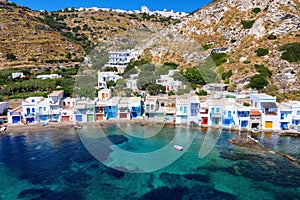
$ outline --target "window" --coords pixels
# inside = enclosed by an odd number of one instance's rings
[[[180,106],[180,111],[182,111],[182,106]]]
[[[46,107],[42,108],[45,110],[43,111],[46,111]]]
[[[36,101],[33,99],[30,101],[33,103]]]
[[[187,107],[184,107],[184,113],[187,113]]]
[[[219,113],[220,112],[220,108],[216,108],[216,113]]]
[[[300,115],[300,110],[297,110],[297,115]]]
[[[35,108],[32,108],[32,113],[36,112],[35,111]]]

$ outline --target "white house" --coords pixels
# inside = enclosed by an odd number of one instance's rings
[[[182,97],[178,97],[176,100],[176,119],[175,123],[178,124],[186,124],[188,123],[189,107],[189,102],[187,98]]]
[[[12,77],[13,79],[18,78],[23,78],[24,76],[25,75],[21,72],[14,72],[16,73],[12,73]]]
[[[40,79],[53,79],[61,77],[60,75],[56,74],[52,74],[48,75],[37,75],[37,78]]]
[[[64,91],[62,90],[56,90],[58,91],[53,91],[52,93],[48,95],[49,104],[50,108],[50,112],[51,118],[56,119],[58,119],[60,114],[61,107],[63,107],[63,103]]]
[[[38,121],[38,113],[41,111],[42,112],[46,112],[50,110],[49,109],[48,105],[45,105],[48,103],[42,103],[41,102],[45,99],[42,97],[29,97],[24,100],[26,101],[22,101],[22,110],[23,116],[25,120],[25,123],[33,123],[37,121]],[[41,108],[41,110],[40,110],[39,109],[39,105],[41,103]]]
[[[279,115],[280,117],[279,121],[280,125],[280,129],[285,130],[289,129],[290,125],[292,125],[292,106],[291,106],[284,104],[279,104]]]
[[[117,51],[112,51],[108,52],[109,56],[109,60],[107,64],[104,66],[111,67],[117,67],[118,71],[118,72],[123,73],[125,68],[129,64],[132,59],[136,60],[139,58],[140,54],[140,52],[136,50],[132,50],[128,49],[127,50]]]
[[[186,88],[186,85],[183,85],[182,81],[174,80],[173,76],[174,74],[179,72],[179,70],[169,70],[168,74],[166,75],[160,75],[160,79],[157,79],[156,82],[158,84],[165,86],[165,90],[166,92],[173,91],[177,91],[177,90]]]
[[[250,108],[242,105],[238,103],[233,103],[234,108],[234,112],[233,114],[235,123],[238,127],[238,129],[245,129],[249,130],[250,128]]]
[[[126,81],[126,87],[132,89],[132,90],[136,90],[138,89],[137,84],[138,74],[131,74],[130,77],[130,79]]]
[[[24,121],[23,120],[22,105],[19,106],[11,110],[9,110],[7,114],[8,118],[8,124],[20,124]]]
[[[190,111],[189,109],[188,122],[190,124],[199,125],[200,123],[201,118],[200,117],[200,101],[198,96],[192,95],[194,96],[190,96],[188,97],[189,103],[189,107]]]
[[[276,97],[265,94],[251,94],[250,97],[251,106],[256,109],[258,109],[261,113],[261,125],[262,129],[280,129],[279,122],[279,114],[278,107],[276,103]]]
[[[222,117],[221,115],[224,109],[224,100],[220,99],[209,99],[207,100],[208,108],[209,117],[208,120],[208,126],[221,126],[221,121],[222,123],[221,117]]]
[[[112,81],[116,82],[117,80],[122,79],[122,76],[117,75],[117,72],[104,72],[98,71],[98,87],[103,88],[107,88],[107,82]]]
[[[118,118],[121,119],[130,119],[129,101],[129,98],[131,97],[121,97],[118,104],[118,116],[119,114]]]
[[[292,117],[291,125],[298,126],[300,125],[300,101],[291,101],[283,103],[281,105],[286,107],[289,110],[291,110],[291,119]],[[282,118],[282,114],[284,114],[283,112],[281,115]]]
[[[109,89],[101,89],[103,90],[99,90],[98,93],[98,99],[101,101],[106,101],[111,98],[111,90]]]

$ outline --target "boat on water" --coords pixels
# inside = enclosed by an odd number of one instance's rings
[[[256,128],[252,128],[251,131],[253,133],[258,133],[260,131]]]
[[[182,151],[183,149],[183,147],[179,145],[174,145],[174,148],[178,151]]]
[[[44,126],[48,125],[49,121],[48,120],[47,121],[43,121],[42,120],[41,125]]]
[[[1,127],[0,128],[0,132],[3,132],[7,129],[5,128],[7,127],[3,126]]]

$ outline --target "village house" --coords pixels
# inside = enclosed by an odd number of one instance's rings
[[[68,97],[62,100],[63,104],[62,109],[60,111],[60,116],[59,114],[60,119],[58,118],[51,118],[55,121],[57,121],[68,122],[73,121],[73,116],[75,103],[75,99],[70,97]]]
[[[199,114],[200,121],[199,125],[203,126],[207,126],[208,125],[209,117],[209,110],[208,105],[206,101],[202,101],[201,103],[200,101],[200,116]]]
[[[49,114],[51,115],[50,118],[56,120],[54,119],[58,119],[61,112],[61,109],[63,106],[64,91],[62,90],[56,90],[58,91],[54,91],[48,95],[49,104],[50,108],[50,112]]]
[[[130,119],[129,101],[130,97],[121,97],[118,105],[118,112],[119,116],[117,117],[120,119]]]
[[[258,110],[251,109],[250,112],[250,128],[255,129],[253,128],[257,129],[260,129],[261,127],[261,112]]]
[[[103,90],[99,90],[98,93],[98,100],[102,101],[106,101],[111,98],[111,90],[109,89],[101,89]]]
[[[107,88],[107,82],[112,81],[116,82],[117,80],[122,79],[122,76],[120,76],[116,73],[118,72],[104,72],[98,71],[98,87],[101,88]]]
[[[176,124],[187,124],[188,122],[188,118],[189,102],[187,98],[183,97],[178,97],[176,100]]]
[[[19,124],[23,123],[23,116],[22,109],[22,105],[19,106],[13,109],[8,111],[7,116],[8,114],[7,118],[8,116],[7,120],[8,118],[8,124]]]
[[[261,113],[261,128],[264,129],[276,129],[276,130],[280,129],[279,124],[279,112],[278,107],[276,103],[276,97],[271,96],[266,94],[251,94],[250,97],[251,106],[256,109],[258,109]]]
[[[132,74],[128,77],[130,77],[129,80],[126,81],[126,87],[132,89],[132,90],[136,90],[138,89],[137,84],[138,74]]]
[[[24,76],[23,72],[14,72],[16,73],[12,73],[11,77],[14,79],[19,78],[23,78]]]
[[[56,74],[52,74],[48,75],[37,75],[37,78],[40,79],[53,79],[61,77],[60,75]]]
[[[298,129],[298,127],[300,124],[300,101],[290,101],[288,102],[287,102],[280,104],[286,107],[290,110],[291,110],[291,116],[292,120],[291,122],[292,128]],[[285,114],[287,113],[283,113],[281,114]],[[287,115],[286,117],[288,117]]]
[[[141,98],[139,97],[130,97],[128,103],[128,105],[130,113],[130,118],[133,119],[140,117],[142,114],[142,107]]]
[[[174,80],[173,75],[174,77],[174,74],[179,72],[179,70],[169,70],[168,74],[166,75],[160,75],[160,79],[158,79],[156,80],[156,84],[159,84],[164,86],[165,87],[165,91],[168,92],[172,91],[176,91],[180,89],[185,89],[186,87],[186,85],[183,85],[182,81]]]
[[[224,107],[224,101],[223,103],[222,99],[208,99],[207,102],[208,106],[209,118],[208,122],[208,126],[221,126],[222,120],[221,118],[222,110]]]
[[[104,112],[104,116],[105,116],[107,120],[110,119],[117,119],[118,117],[118,106],[120,99],[120,97],[113,97],[107,101],[106,104]]]
[[[200,101],[198,96],[192,95],[194,96],[190,96],[188,97],[189,103],[189,107],[190,111],[188,117],[188,123],[191,124],[195,125],[199,125],[200,121]]]
[[[140,52],[136,50],[132,50],[128,49],[126,50],[116,51],[112,51],[108,52],[108,56],[109,60],[107,64],[104,65],[107,67],[117,67],[119,73],[123,73],[125,68],[129,64],[131,60],[136,60],[139,58],[140,54]]]
[[[280,104],[279,107],[279,112],[280,120],[279,118],[280,128],[282,130],[288,130],[289,128],[292,124],[292,107],[289,106],[285,104]]]
[[[237,125],[239,130],[244,129],[250,130],[250,108],[234,102],[233,104],[234,108],[234,110],[233,114],[235,114],[234,117],[235,124]]]

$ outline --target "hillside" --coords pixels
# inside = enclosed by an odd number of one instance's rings
[[[251,1],[241,0],[218,0],[194,12],[173,28],[174,29],[197,40],[200,45],[209,45],[208,52],[213,49],[228,48],[227,52],[227,62],[217,69],[221,72],[224,71],[233,70],[232,81],[238,84],[247,84],[250,77],[258,73],[255,69],[254,64],[263,65],[269,68],[273,73],[271,82],[282,88],[294,87],[299,86],[299,62],[289,62],[280,58],[282,54],[280,47],[285,44],[299,42],[300,40],[300,29],[299,2],[295,1],[275,0],[255,0]],[[257,55],[258,48],[268,50],[268,55]],[[299,48],[296,55],[299,59]]]
[[[66,54],[71,54],[72,59],[84,57],[85,53],[82,47],[79,45],[69,41],[58,32],[47,25],[43,21],[40,17],[40,13],[31,10],[25,7],[19,6],[13,3],[8,3],[0,2],[0,68],[3,69],[14,67],[36,67],[44,65],[51,60],[70,60]],[[8,54],[12,56],[5,56]]]
[[[31,10],[28,8],[11,3],[0,2],[0,69],[15,67],[21,68],[28,67],[32,68],[46,65],[68,63],[76,63],[88,54],[100,42],[109,40],[113,36],[131,29],[141,29],[148,30],[154,28],[164,27],[179,21],[172,19],[154,15],[150,16],[146,14],[134,14],[120,13],[113,11],[87,9],[79,11],[72,9],[66,9],[62,11],[52,12],[40,12]]]

